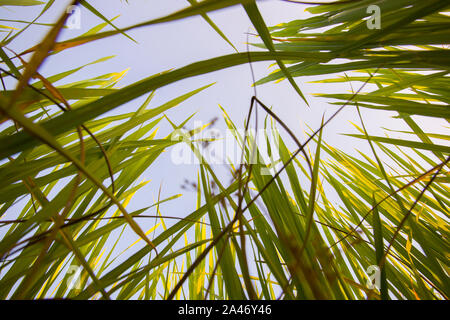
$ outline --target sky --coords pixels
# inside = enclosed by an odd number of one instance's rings
[[[85,64],[109,55],[117,55],[112,60],[86,67],[57,85],[101,75],[108,72],[118,72],[129,69],[126,75],[118,85],[122,87],[165,70],[182,67],[193,62],[234,53],[234,49],[219,36],[201,17],[193,17],[179,21],[140,28],[127,33],[139,43],[133,42],[121,34],[68,50],[48,58],[40,70],[41,75],[48,76]],[[212,73],[183,80],[158,89],[151,105],[156,107],[169,100],[207,84],[215,82],[213,86],[191,98],[178,107],[166,112],[172,121],[179,123],[196,112],[188,127],[195,121],[206,123],[215,117],[222,118],[219,105],[225,108],[235,123],[242,126],[253,94],[252,76],[248,65],[241,65]],[[311,106],[307,107],[287,81],[262,85],[257,87],[258,98],[267,105],[294,131],[301,141],[305,140],[303,131],[308,127],[319,128],[324,112],[327,118],[336,108],[323,99],[312,97],[313,93],[350,92],[349,84],[315,84],[307,82],[318,78],[296,78],[297,84],[306,95]],[[186,215],[195,209],[195,197],[181,188],[184,180],[195,180],[198,168],[196,164],[176,165],[172,163],[168,152],[151,165],[141,178],[152,181],[137,193],[129,205],[130,211],[153,204],[161,187],[161,199],[182,192],[184,196],[160,206],[162,214],[180,216]],[[109,19],[120,15],[113,23],[119,27],[124,27],[166,15],[189,5],[187,0],[131,0],[127,2],[118,0],[97,0],[88,2]],[[242,7],[235,7],[208,14],[241,53],[246,51],[247,30],[252,30],[251,23]],[[367,153],[370,149],[367,144],[339,134],[354,132],[351,122],[359,123],[355,109],[347,108],[324,131],[324,141],[353,154],[357,148]],[[258,1],[258,6],[268,26],[306,17],[305,6],[277,0]],[[380,126],[398,130],[408,130],[401,121],[390,118],[394,113],[362,110],[370,134],[383,135]],[[46,27],[32,26],[10,45],[14,51],[20,52],[31,47],[46,35]],[[39,13],[41,7],[17,8],[3,6],[0,10],[0,19],[12,19],[31,20]],[[63,30],[60,40],[74,38],[103,21],[81,7],[81,30]],[[52,8],[40,18],[38,22],[54,22],[65,9],[70,1],[58,0]],[[271,71],[269,62],[253,63],[256,79],[260,79]],[[421,118],[417,120],[437,133],[443,129],[444,122]],[[118,113],[136,109],[146,98],[141,97],[113,111]],[[167,123],[161,123],[159,135],[164,138],[171,130]],[[225,129],[224,122],[220,120],[216,126],[220,129]],[[255,43],[260,40],[251,38]]]

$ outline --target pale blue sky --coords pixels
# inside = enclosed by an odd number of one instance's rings
[[[48,76],[114,54],[115,58],[102,63],[90,66],[67,78],[62,83],[86,79],[109,72],[115,72],[130,69],[119,85],[124,86],[159,72],[183,66],[193,62],[235,52],[200,16],[179,21],[141,28],[128,32],[138,43],[138,45],[122,35],[115,36],[78,47],[48,58],[40,70],[43,75]],[[173,120],[179,123],[192,113],[198,112],[192,121],[208,121],[216,116],[220,116],[219,104],[225,108],[237,125],[242,124],[248,109],[250,99],[253,94],[251,75],[248,64],[180,81],[157,90],[151,106],[157,106],[175,97],[212,82],[217,83],[166,114]],[[315,78],[296,78],[297,83],[307,96],[312,107],[308,108],[286,81],[276,84],[268,84],[258,87],[258,97],[285,121],[302,140],[305,123],[314,128],[319,127],[323,112],[330,116],[336,107],[330,106],[322,99],[311,97],[312,92],[348,92],[348,85],[334,84],[311,84],[306,82]],[[165,15],[189,5],[186,0],[155,1],[149,0],[130,0],[128,4],[119,0],[98,0],[89,2],[108,18],[120,15],[114,22],[119,28]],[[159,186],[163,182],[162,197],[180,193],[180,186],[185,178],[195,179],[198,167],[194,165],[172,165],[168,152],[152,165],[142,178],[152,180],[135,198],[130,205],[132,209],[147,206],[149,200],[157,197]],[[246,51],[246,32],[252,25],[241,6],[235,7],[211,13],[210,16],[240,51]],[[351,151],[356,147],[369,152],[367,144],[338,134],[353,130],[349,121],[358,122],[355,109],[350,108],[340,114],[324,131],[325,141],[347,151]],[[276,0],[266,0],[257,3],[268,26],[306,17],[305,6]],[[401,121],[388,118],[393,114],[363,110],[369,132],[380,134],[379,126],[405,130]],[[9,45],[17,52],[27,49],[44,37],[47,27],[33,26]],[[81,30],[64,30],[61,39],[73,38],[102,22],[99,18],[81,7]],[[32,20],[43,7],[16,8],[0,8],[0,18]],[[193,208],[195,199],[188,194],[163,206],[162,210],[171,215],[188,214],[187,208]],[[54,22],[71,1],[59,1],[40,18],[38,22]],[[267,74],[269,63],[255,63],[254,68],[257,80]],[[145,97],[141,97],[113,111],[114,113],[137,108]],[[160,132],[162,137],[170,132],[169,126],[162,122]],[[427,119],[423,121],[435,127],[433,120]],[[221,120],[217,127],[225,128]]]

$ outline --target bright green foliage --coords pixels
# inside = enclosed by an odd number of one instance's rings
[[[65,21],[51,25],[48,35],[40,45],[23,52],[33,54],[29,62],[11,58],[8,46],[31,22],[21,31],[2,26],[8,33],[0,44],[1,78],[15,77],[19,80],[16,88],[3,88],[0,97],[0,226],[2,233],[0,244],[0,299],[74,298],[79,299],[278,299],[446,299],[450,296],[449,269],[449,136],[444,133],[428,133],[418,124],[417,115],[449,121],[449,54],[447,47],[450,35],[447,1],[398,0],[394,1],[354,0],[307,7],[312,17],[267,28],[255,1],[191,1],[185,10],[120,30],[93,5],[93,1],[80,1],[81,5],[105,21],[80,37],[59,43],[54,42]],[[218,178],[210,164],[203,160],[198,170],[196,210],[184,213],[169,227],[159,205],[180,195],[159,199],[151,206],[128,213],[126,206],[132,197],[147,182],[138,182],[142,174],[166,150],[179,143],[187,143],[202,161],[197,140],[173,141],[170,131],[163,139],[155,139],[158,123],[166,120],[175,132],[186,123],[174,124],[164,113],[206,89],[209,85],[174,98],[161,106],[153,106],[152,99],[156,89],[183,79],[253,61],[273,61],[280,69],[257,81],[257,85],[287,78],[303,101],[307,99],[293,79],[320,74],[320,83],[358,83],[362,89],[351,93],[319,94],[341,108],[355,108],[361,118],[353,138],[367,141],[372,153],[353,156],[321,139],[329,121],[323,119],[323,127],[309,134],[309,145],[297,145],[295,150],[288,150],[290,135],[282,134],[277,150],[281,159],[263,159],[263,146],[258,146],[252,134],[234,136],[241,145],[246,165],[239,168],[229,165],[233,180],[229,186]],[[226,55],[158,74],[121,88],[116,85],[125,72],[111,73],[59,87],[55,83],[88,66],[83,66],[44,78],[35,72],[48,55],[118,34],[126,35],[129,30],[199,15],[229,44],[234,46],[206,14],[235,5],[242,5],[263,42],[255,45],[264,51]],[[361,107],[392,112],[410,128],[403,139],[371,135],[360,112]],[[144,94],[148,98],[137,110],[112,116],[105,114]],[[380,29],[368,29],[366,7],[377,4],[382,12]],[[156,208],[158,222],[149,230],[142,230],[138,222],[150,207]],[[369,266],[379,266],[380,289],[372,289],[367,283]],[[79,287],[68,288],[70,266],[81,266]],[[14,1],[14,5],[42,5],[41,16],[55,1]],[[125,241],[124,232],[140,237],[117,255],[115,249]],[[283,125],[273,114],[266,126],[275,129]],[[231,131],[237,127],[222,108],[224,121]],[[273,176],[265,174],[279,162],[283,168]],[[251,165],[254,155],[263,161]],[[12,5],[12,1],[0,1],[1,6]],[[109,24],[114,30],[101,32]],[[107,57],[91,63],[102,63]]]

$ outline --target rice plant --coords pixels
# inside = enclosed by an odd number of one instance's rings
[[[306,5],[310,17],[268,27],[255,0],[216,0],[188,1],[185,8],[162,17],[119,28],[90,1],[75,1],[70,5],[84,7],[104,22],[76,38],[61,41],[57,39],[71,17],[69,11],[62,12],[56,23],[44,24],[46,35],[39,44],[17,53],[13,43],[52,6],[56,1],[0,1],[0,10],[10,5],[37,8],[34,21],[21,21],[22,28],[12,27],[12,19],[2,19],[1,61],[0,130],[0,299],[221,299],[324,299],[328,300],[397,299],[446,299],[450,296],[449,269],[449,110],[449,2],[441,0],[355,0]],[[302,140],[256,95],[250,98],[248,116],[233,120],[223,105],[222,118],[243,155],[238,165],[227,161],[230,182],[219,176],[204,154],[202,144],[216,144],[219,140],[197,137],[207,126],[192,128],[184,138],[178,135],[193,116],[187,113],[184,121],[176,124],[166,113],[172,108],[182,109],[185,101],[208,90],[210,84],[157,104],[153,100],[156,91],[177,81],[244,64],[252,65],[261,61],[272,62],[273,71],[255,82],[255,86],[287,80],[302,103],[314,109],[314,99],[324,99],[335,106],[334,113],[324,116],[319,127],[308,130]],[[124,36],[134,41],[128,32],[199,15],[236,53],[216,57],[152,75],[120,88],[125,71],[116,71],[64,85],[54,84],[88,66],[81,66],[45,77],[38,71],[49,56],[116,36]],[[192,183],[194,212],[180,208],[181,216],[161,209],[163,203],[177,199],[178,194],[143,204],[139,210],[126,209],[134,194],[148,182],[141,180],[145,170],[161,160],[161,155],[183,144],[199,159],[197,180]],[[366,142],[371,152],[351,154],[324,140],[323,134],[341,112],[352,107],[358,116],[353,140]],[[216,11],[224,11],[239,5],[253,24],[247,52],[239,52],[209,15]],[[410,129],[395,132],[383,128],[385,136],[371,134],[361,110],[394,113],[396,120]],[[318,76],[324,90],[311,97],[298,84],[308,76]],[[146,101],[130,112],[111,115],[110,112],[143,95]],[[327,84],[346,84],[349,92],[327,93]],[[433,133],[420,124],[424,116],[438,123]],[[271,135],[255,136],[260,118]],[[158,126],[164,122],[172,129],[158,137]],[[155,223],[146,231],[139,222],[150,217]],[[97,66],[111,57],[90,62]]]

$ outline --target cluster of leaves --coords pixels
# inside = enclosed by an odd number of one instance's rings
[[[102,32],[103,27],[113,24],[86,1],[76,1],[106,21],[82,36],[62,42],[55,42],[68,14],[62,16],[39,45],[13,57],[8,56],[8,44],[27,27],[15,33],[11,31],[2,42],[0,57],[4,66],[0,76],[17,78],[15,90],[3,88],[0,103],[3,125],[0,135],[0,217],[20,206],[20,211],[13,220],[0,220],[6,231],[0,243],[1,271],[0,298],[40,298],[44,297],[142,299],[170,298],[209,299],[448,299],[450,292],[448,273],[448,167],[448,135],[428,133],[415,121],[417,116],[448,120],[449,54],[445,46],[450,38],[447,1],[398,0],[394,1],[354,0],[307,7],[313,17],[267,28],[254,0],[203,0],[167,16],[125,28]],[[182,79],[245,63],[250,61],[275,61],[279,69],[256,83],[288,79],[303,101],[307,100],[293,78],[302,76],[325,75],[323,82],[362,82],[360,89],[350,94],[320,94],[325,98],[337,100],[338,110],[302,144],[275,114],[254,96],[246,124],[248,129],[252,109],[261,107],[271,118],[271,128],[281,125],[290,136],[279,139],[278,152],[281,158],[253,163],[253,158],[263,159],[262,150],[250,133],[234,136],[242,147],[245,166],[229,167],[234,180],[226,186],[207,162],[201,161],[197,184],[197,209],[180,217],[176,223],[167,228],[158,205],[174,197],[154,203],[163,230],[151,240],[147,237],[156,227],[144,232],[136,222],[150,207],[128,213],[125,207],[131,196],[145,183],[136,183],[142,173],[164,150],[181,141],[154,138],[156,127],[166,111],[206,88],[200,88],[172,100],[161,106],[149,108],[154,90]],[[254,45],[265,50],[231,54],[203,61],[152,76],[120,89],[114,88],[123,73],[113,73],[87,80],[60,86],[53,85],[82,67],[45,78],[36,71],[48,55],[138,28],[200,15],[227,41],[226,37],[207,16],[208,12],[242,4],[263,43]],[[354,157],[323,141],[322,132],[340,111],[349,107],[355,107],[362,121],[354,138],[366,140],[373,153]],[[412,130],[404,132],[410,139],[371,136],[367,131],[359,108],[393,111]],[[121,236],[114,240],[111,249],[107,244],[116,229],[122,235],[128,225],[146,244],[126,258],[112,256]],[[147,101],[135,112],[113,116],[103,114],[147,93]],[[382,29],[370,31],[366,26],[367,6],[377,4],[382,12]],[[67,288],[69,275],[65,271],[71,265],[81,265],[82,271],[80,288]],[[368,287],[366,271],[370,265],[378,265],[381,274],[379,291]],[[203,160],[197,141],[183,141]],[[223,109],[223,117],[229,129],[237,127]],[[267,169],[282,164],[277,174],[267,175]],[[287,139],[293,139],[298,148],[293,151],[288,149]],[[34,5],[38,1],[14,1],[20,5]],[[175,130],[183,127],[189,118],[178,126],[166,118]],[[39,16],[51,7],[54,1],[48,1]],[[26,63],[21,57],[31,53],[31,59]],[[331,200],[336,194],[340,202]]]

